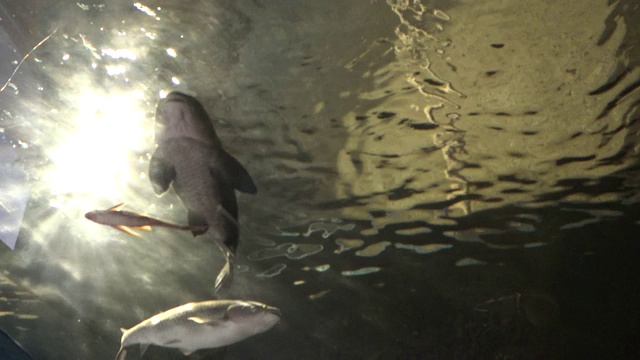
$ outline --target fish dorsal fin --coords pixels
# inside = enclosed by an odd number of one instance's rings
[[[123,207],[124,209],[125,204],[124,202],[107,209],[107,211],[118,211],[122,210]]]
[[[228,153],[224,152],[222,156],[223,165],[225,170],[230,178],[229,180],[232,186],[236,189],[242,192],[250,194],[257,194],[257,188],[254,182],[246,169],[232,156]]]
[[[120,328],[121,332],[124,333],[128,330],[124,328]]]
[[[138,237],[142,237],[140,235],[129,228],[129,227],[118,225],[119,226],[114,226],[114,228],[130,235]]]
[[[150,344],[142,344],[141,342],[140,347],[140,357],[142,357],[148,348]]]
[[[216,325],[220,323],[220,320],[217,318],[211,318],[199,317],[195,316],[197,317],[189,317],[188,320],[199,324],[206,325]]]

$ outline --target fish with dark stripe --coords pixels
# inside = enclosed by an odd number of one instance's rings
[[[127,330],[122,329],[121,346],[116,356],[116,360],[124,360],[126,353],[125,347],[137,344],[141,346],[141,357],[150,345],[154,345],[178,349],[186,356],[200,349],[217,348],[233,344],[247,338],[267,331],[279,322],[281,314],[279,309],[258,302],[235,300],[214,300],[187,304],[163,312],[143,321]]]

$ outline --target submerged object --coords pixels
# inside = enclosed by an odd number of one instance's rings
[[[7,334],[0,329],[0,355],[6,356],[6,358],[16,360],[33,360],[33,358],[24,350],[20,344],[16,342]],[[5,357],[2,358],[5,359]]]
[[[12,143],[4,134],[0,132],[0,188],[3,190],[0,193],[0,240],[13,250],[15,248],[25,210],[30,196],[30,192],[28,187],[25,182],[26,176],[23,170],[18,164],[18,155],[15,151]]]
[[[157,148],[150,159],[149,176],[156,195],[163,195],[171,185],[188,212],[188,222],[190,226],[207,226],[206,234],[213,239],[225,256],[226,262],[216,280],[216,290],[220,289],[224,281],[231,277],[231,261],[238,243],[239,229],[237,225],[238,209],[235,190],[253,194],[257,192],[256,186],[246,169],[233,157],[224,150],[222,144],[215,131],[210,118],[202,105],[194,97],[178,92],[171,92],[167,97],[159,101],[156,111],[155,122],[155,133]],[[193,231],[193,235],[201,235],[206,231]]]
[[[139,237],[140,235],[131,229],[136,229],[148,231],[151,227],[155,226],[171,228],[181,230],[195,231],[206,230],[206,226],[187,226],[170,223],[156,218],[128,211],[121,210],[126,204],[122,203],[105,210],[96,210],[86,213],[85,217],[90,220],[97,223],[110,226],[131,235]]]
[[[281,314],[279,309],[258,302],[235,300],[213,300],[182,305],[156,315],[142,322],[127,330],[122,329],[121,347],[116,356],[116,360],[123,360],[126,355],[125,347],[137,344],[141,344],[141,357],[149,345],[155,345],[179,349],[184,355],[188,355],[200,349],[215,348],[226,346],[243,340],[254,335],[262,333],[270,329],[279,322]]]

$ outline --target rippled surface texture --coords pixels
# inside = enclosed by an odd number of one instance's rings
[[[238,194],[241,233],[233,285],[222,297],[259,301],[282,309],[282,322],[268,332],[221,350],[200,350],[191,359],[447,359],[630,358],[640,355],[638,253],[639,208],[640,8],[635,1],[443,1],[265,1],[261,0],[72,2],[7,0],[0,2],[0,81],[4,82],[20,66],[0,97],[0,237],[7,246],[0,244],[0,327],[37,359],[113,359],[119,347],[121,331],[159,312],[187,302],[217,298],[212,286],[224,260],[215,245],[182,232],[160,228],[136,238],[85,220],[84,213],[126,202],[128,209],[185,224],[186,212],[173,192],[157,198],[147,177],[149,158],[155,147],[153,134],[155,103],[173,89],[195,95],[207,109],[224,147],[248,169],[260,190],[256,196]],[[144,359],[183,359],[176,350],[151,346]]]

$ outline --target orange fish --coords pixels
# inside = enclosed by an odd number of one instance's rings
[[[169,223],[152,217],[128,211],[121,210],[126,204],[122,203],[105,210],[96,210],[86,213],[85,217],[92,221],[100,224],[107,225],[131,235],[139,237],[141,236],[131,229],[150,231],[152,226],[158,226],[188,231],[206,231],[207,226],[188,226]]]

